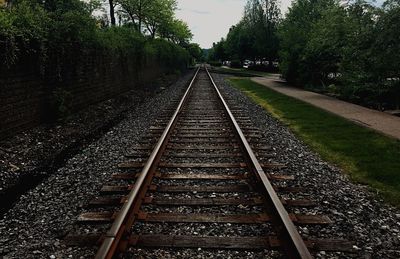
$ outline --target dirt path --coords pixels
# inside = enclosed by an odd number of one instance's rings
[[[385,134],[386,135],[396,138],[400,140],[400,117],[396,117],[388,114],[346,102],[327,96],[308,91],[285,85],[276,77],[270,76],[272,77],[258,77],[252,78],[252,81],[256,82],[276,91],[286,95],[300,100],[335,114],[352,121],[360,125],[367,127]]]

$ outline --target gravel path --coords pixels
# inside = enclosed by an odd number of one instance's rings
[[[352,183],[339,169],[325,162],[294,136],[287,128],[240,92],[232,87],[224,80],[227,76],[216,74],[212,75],[227,99],[229,99],[228,104],[233,102],[237,105],[247,110],[254,124],[265,133],[265,139],[274,146],[275,161],[284,163],[288,166],[285,172],[296,176],[294,184],[308,188],[309,198],[316,200],[319,206],[312,210],[327,215],[335,222],[332,226],[322,228],[320,233],[313,233],[313,229],[300,228],[300,232],[314,236],[339,237],[356,242],[356,247],[359,251],[357,257],[366,258],[400,258],[400,210],[385,204],[364,186]],[[325,256],[323,252],[320,256],[330,258],[332,254]]]
[[[75,257],[90,258],[93,254],[93,249],[66,248],[61,239],[73,228],[77,218],[89,201],[95,196],[100,188],[110,177],[115,170],[117,164],[124,160],[124,154],[145,132],[163,109],[171,108],[170,101],[175,98],[180,98],[192,74],[189,73],[167,89],[153,97],[146,100],[140,105],[130,111],[127,117],[98,140],[88,146],[80,153],[69,160],[64,167],[60,169],[41,184],[21,197],[18,203],[4,215],[0,222],[0,256],[3,255],[7,258],[62,258]]]
[[[101,185],[110,180],[110,176],[115,170],[117,164],[125,159],[123,155],[127,149],[140,139],[158,115],[161,109],[169,107],[170,101],[183,93],[185,82],[191,77],[188,75],[166,90],[129,112],[127,118],[98,140],[67,162],[67,164],[39,186],[28,193],[8,212],[0,222],[0,255],[5,255],[9,258],[91,258],[96,249],[88,248],[67,248],[61,240],[74,226],[76,219],[86,205],[97,193]],[[302,235],[338,237],[356,241],[356,248],[360,250],[357,257],[372,258],[400,258],[400,211],[384,204],[363,186],[353,184],[336,168],[323,161],[293,136],[291,132],[279,122],[267,114],[264,110],[238,91],[229,86],[224,80],[225,76],[215,74],[214,78],[229,100],[247,111],[253,123],[263,131],[265,139],[273,145],[274,161],[286,163],[288,167],[285,172],[295,175],[296,179],[292,184],[308,187],[308,195],[320,205],[312,211],[330,216],[335,222],[332,226],[320,228],[301,228]],[[270,254],[227,251],[213,251],[190,249],[185,249],[178,252],[179,258],[259,258]],[[175,251],[161,249],[156,252],[160,257],[173,258],[177,255]],[[340,257],[340,254],[329,254],[321,252],[316,256],[325,258]],[[146,256],[146,250],[137,250],[136,255]]]

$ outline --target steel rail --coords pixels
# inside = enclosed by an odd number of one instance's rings
[[[143,190],[145,183],[152,171],[156,170],[155,166],[159,160],[173,128],[176,123],[178,115],[186,101],[190,91],[200,69],[200,66],[196,72],[178,106],[159,140],[156,145],[138,177],[132,189],[128,195],[128,197],[122,208],[118,214],[113,224],[108,232],[106,233],[101,245],[95,257],[97,259],[107,259],[112,258],[115,252],[118,248],[122,237],[130,228],[134,220],[131,218],[136,215],[132,215],[132,211],[135,206],[138,199],[140,199],[140,194]]]
[[[240,141],[242,147],[249,163],[249,167],[253,170],[259,180],[261,181],[263,188],[267,195],[266,196],[268,206],[272,211],[273,219],[279,236],[284,242],[281,244],[284,248],[289,258],[313,258],[310,253],[306,245],[297,230],[294,224],[280,200],[268,178],[261,166],[233,115],[215,83],[206,66],[206,71],[227,113],[229,118],[235,129]]]

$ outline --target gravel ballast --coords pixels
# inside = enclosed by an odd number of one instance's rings
[[[171,100],[178,99],[182,96],[188,82],[192,78],[192,73],[188,73],[176,83],[152,97],[147,98],[139,105],[127,111],[127,116],[119,124],[112,128],[103,136],[66,162],[65,166],[61,168],[38,186],[22,196],[12,209],[5,213],[0,222],[0,254],[9,258],[66,258],[70,257],[79,258],[91,258],[96,250],[84,248],[69,248],[64,245],[62,240],[74,227],[77,218],[89,201],[96,195],[103,184],[109,180],[118,163],[124,160],[124,154],[137,142],[163,110],[171,108]]]
[[[238,90],[234,88],[226,81],[227,75],[213,74],[214,80],[228,101],[228,105],[234,105],[245,109],[251,118],[254,125],[264,133],[265,140],[273,145],[274,161],[286,164],[285,173],[296,176],[292,184],[307,188],[307,196],[317,202],[318,206],[308,211],[328,215],[334,222],[331,226],[314,229],[319,233],[313,233],[311,228],[300,228],[300,232],[304,235],[308,234],[313,236],[342,238],[356,242],[354,248],[359,251],[356,257],[367,258],[400,258],[400,209],[386,204],[365,186],[352,183],[346,175],[339,169],[324,161],[308,147],[295,137],[293,133],[280,122],[269,114],[262,108]],[[333,254],[320,253],[316,256],[329,258],[337,255]]]
[[[3,216],[0,222],[0,254],[10,258],[92,258],[96,248],[67,247],[62,239],[72,230],[76,229],[76,220],[91,199],[97,195],[102,185],[110,181],[110,177],[119,162],[126,161],[124,154],[146,134],[146,130],[150,127],[163,109],[172,108],[170,102],[181,96],[191,75],[187,75],[178,82],[154,97],[146,99],[141,105],[129,111],[126,117],[102,137],[89,145],[80,153],[72,158],[61,168],[41,184],[23,196],[17,204]],[[284,173],[295,176],[295,180],[287,183],[290,185],[307,187],[307,194],[302,194],[317,202],[318,206],[306,211],[327,215],[335,222],[330,227],[300,228],[301,235],[342,238],[355,241],[355,249],[360,250],[355,257],[370,258],[400,258],[400,210],[386,205],[364,186],[354,184],[337,168],[325,162],[294,136],[285,126],[262,109],[239,91],[230,86],[225,80],[226,76],[214,73],[213,77],[227,99],[228,104],[235,104],[251,117],[252,123],[263,132],[264,140],[272,145],[273,161],[287,164]],[[144,257],[148,254],[160,258],[256,258],[278,256],[275,252],[265,251],[256,252],[190,249],[175,250],[171,249],[136,249],[130,254]],[[203,224],[192,224],[190,231],[208,234]],[[346,257],[342,254],[319,252],[317,258]]]
[[[133,89],[129,91],[102,102],[89,105],[89,107],[79,111],[75,111],[70,106],[68,114],[54,122],[48,122],[5,139],[0,139],[0,202],[2,205],[0,209],[0,215],[9,209],[18,198],[22,194],[38,185],[41,181],[53,173],[86,145],[96,140],[125,117],[128,111],[134,108],[144,100],[155,94],[160,89],[173,83],[178,79],[176,74],[165,75],[144,86],[137,86]]]

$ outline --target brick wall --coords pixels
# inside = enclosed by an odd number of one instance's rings
[[[17,66],[10,71],[1,71],[0,76],[0,139],[8,137],[23,130],[36,126],[45,121],[53,119],[59,115],[55,95],[56,91],[66,93],[65,101],[71,112],[82,109],[90,105],[110,98],[132,89],[146,89],[147,84],[172,68],[161,65],[158,61],[153,59],[142,61],[140,66],[136,65],[137,61],[128,59],[124,60],[112,57],[91,55],[78,57],[76,63],[68,66],[68,71],[55,68],[44,77],[34,65],[28,65],[36,62],[27,62],[23,65]]]

